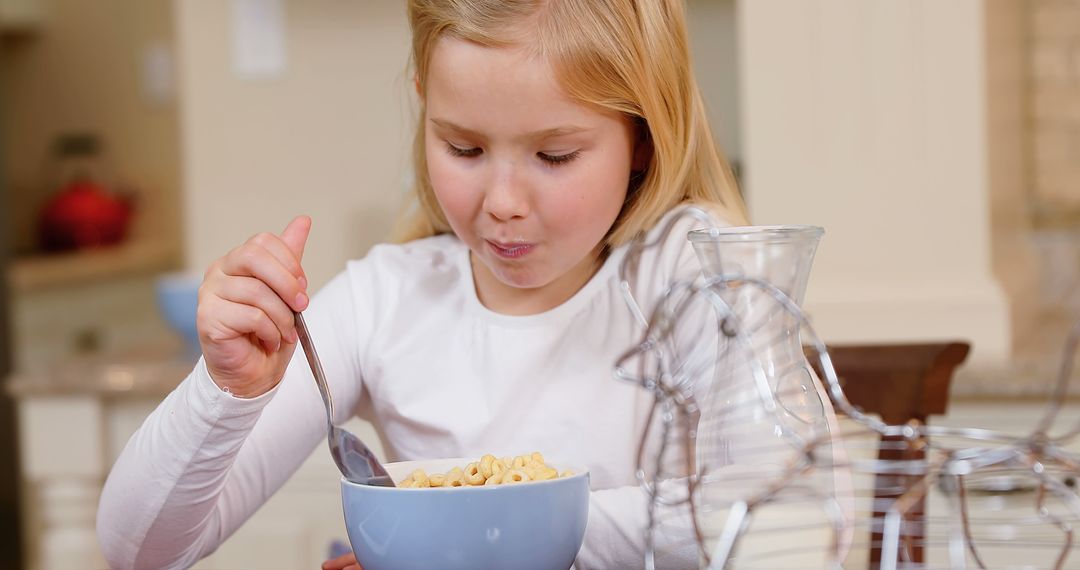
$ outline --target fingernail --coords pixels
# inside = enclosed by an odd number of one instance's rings
[[[301,289],[306,290],[308,286],[308,282],[306,278],[304,276],[300,276],[298,280]]]
[[[308,296],[302,292],[297,294],[295,301],[295,304],[298,310],[304,310],[308,303]]]
[[[275,352],[275,353],[279,351],[281,346],[281,341],[279,340],[275,342],[275,346],[273,352]]]

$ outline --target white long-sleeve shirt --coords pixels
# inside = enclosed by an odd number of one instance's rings
[[[353,262],[314,297],[304,315],[322,360],[334,399],[338,424],[356,415],[375,424],[390,461],[519,453],[533,450],[590,468],[593,491],[585,540],[576,568],[633,568],[643,566],[647,498],[635,482],[635,459],[653,397],[647,390],[613,378],[615,359],[640,341],[643,331],[620,292],[619,267],[627,248],[616,248],[591,280],[568,301],[542,314],[508,317],[485,308],[476,297],[467,246],[450,234],[399,245],[376,246],[364,259]],[[98,536],[108,561],[116,568],[184,568],[211,553],[278,489],[325,438],[325,411],[305,359],[298,349],[278,387],[259,397],[241,400],[217,388],[203,362],[150,415],[123,450],[104,487],[97,519]],[[661,246],[646,250],[628,280],[646,315],[671,282],[700,272],[685,232],[702,223],[682,219]]]

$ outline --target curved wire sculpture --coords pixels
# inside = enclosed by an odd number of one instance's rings
[[[1056,435],[1050,433],[1060,413],[1080,337],[1080,323],[1070,334],[1050,406],[1031,434],[1015,435],[984,429],[909,424],[891,425],[848,402],[826,347],[797,303],[774,284],[753,276],[731,274],[672,284],[648,318],[639,317],[645,329],[642,339],[616,362],[615,377],[647,389],[655,397],[649,423],[639,445],[637,475],[650,500],[646,567],[757,568],[861,568],[917,570],[936,568],[1080,568],[1073,551],[1075,526],[1080,522],[1080,498],[1069,484],[1080,479],[1080,455],[1068,448],[1080,434],[1080,422]],[[827,420],[834,409],[847,419],[839,430]],[[894,459],[880,459],[877,451],[890,445]]]

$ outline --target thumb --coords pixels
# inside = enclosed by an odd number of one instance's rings
[[[306,242],[308,238],[312,224],[312,219],[304,214],[293,219],[283,231],[280,237],[296,256],[298,260],[302,259]]]

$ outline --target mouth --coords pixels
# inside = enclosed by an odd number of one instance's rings
[[[535,245],[530,243],[500,243],[489,240],[485,240],[492,252],[498,256],[507,259],[515,259],[520,258],[526,255],[533,249]]]

